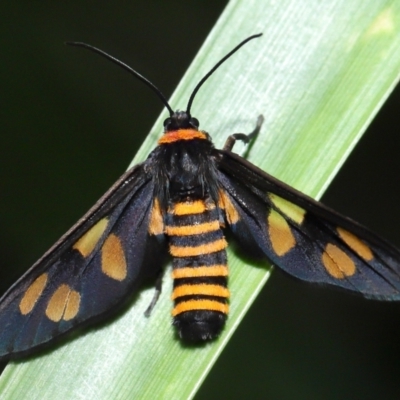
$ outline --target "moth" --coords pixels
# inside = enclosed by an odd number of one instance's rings
[[[371,299],[400,300],[400,251],[366,228],[272,177],[232,151],[237,140],[247,143],[255,138],[262,125],[263,117],[259,117],[254,131],[249,134],[237,133],[229,136],[223,149],[214,148],[210,135],[199,128],[199,121],[191,115],[191,107],[198,90],[217,68],[249,41],[262,35],[258,34],[246,38],[217,63],[196,86],[190,97],[185,111],[174,111],[159,89],[132,68],[100,50],[84,43],[69,43],[90,50],[114,62],[142,81],[154,91],[164,104],[170,115],[164,122],[164,132],[146,161],[129,169],[94,206],[10,288],[0,300],[0,358],[23,354],[52,341],[64,333],[108,314],[139,290],[144,280],[153,279],[158,282],[155,296],[148,311],[154,307],[159,293],[164,256],[171,255],[173,267],[173,323],[179,336],[185,341],[200,342],[214,339],[221,333],[229,312],[227,244],[224,231],[228,229],[247,254],[267,260],[288,274],[303,281],[338,287]]]

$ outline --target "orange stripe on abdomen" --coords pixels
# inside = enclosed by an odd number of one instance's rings
[[[198,300],[191,300],[182,302],[176,305],[171,314],[175,317],[184,312],[200,310],[215,311],[225,314],[228,314],[229,310],[228,304],[218,302],[218,301],[202,299]]]
[[[182,246],[170,245],[170,252],[173,257],[178,257],[180,258],[185,257],[200,256],[206,254],[214,253],[223,250],[227,247],[227,243],[225,238],[221,238],[212,242],[199,244],[198,246]]]
[[[225,265],[209,265],[207,266],[200,266],[192,267],[188,266],[175,269],[172,272],[172,279],[186,278],[207,277],[228,277],[228,267]]]
[[[172,298],[174,300],[180,297],[197,295],[206,296],[212,296],[216,297],[229,298],[229,290],[225,287],[221,285],[209,284],[202,283],[200,284],[186,284],[179,286],[175,287],[173,291]]]

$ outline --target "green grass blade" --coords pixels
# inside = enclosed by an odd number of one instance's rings
[[[264,32],[263,37],[248,44],[218,71],[200,91],[193,105],[192,114],[200,119],[201,126],[213,136],[216,146],[220,147],[231,132],[248,132],[253,128],[257,115],[264,114],[265,122],[261,133],[251,150],[249,159],[270,173],[314,197],[320,196],[398,80],[400,68],[400,54],[397,50],[400,42],[400,3],[395,1],[373,0],[333,1],[284,0],[273,3],[250,1],[231,1],[180,84],[171,101],[173,108],[184,108],[195,83],[226,53],[249,34]],[[25,362],[11,363],[0,378],[1,399],[27,398],[32,399],[156,399],[184,399],[192,397],[269,275],[268,268],[251,268],[229,251],[230,268],[231,312],[227,327],[219,341],[197,348],[185,348],[176,340],[170,322],[171,303],[169,297],[171,282],[167,270],[161,298],[150,318],[144,318],[143,314],[153,295],[153,290],[143,290],[130,310],[106,326],[83,334],[61,347]],[[134,162],[143,160],[154,146],[160,134],[164,114],[156,123]],[[238,145],[235,151],[240,152],[243,148]]]

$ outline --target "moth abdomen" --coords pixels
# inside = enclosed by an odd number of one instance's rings
[[[218,211],[214,203],[203,200],[195,200],[176,203],[168,210],[165,229],[169,239],[169,250],[173,258],[173,270],[174,288],[172,296],[174,307],[172,314],[174,318],[173,323],[182,339],[189,341],[199,341],[210,340],[218,336],[225,324],[229,308],[228,304],[229,292],[227,288],[227,280],[228,272],[226,251],[227,243],[220,225]]]

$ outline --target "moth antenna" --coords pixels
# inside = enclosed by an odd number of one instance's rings
[[[260,33],[251,36],[247,38],[240,43],[226,55],[201,79],[194,89],[189,99],[186,112],[190,115],[190,110],[195,96],[200,88],[204,83],[219,67],[222,64],[241,48],[244,45],[251,40],[259,37],[263,35]]]
[[[81,47],[91,51],[100,55],[117,65],[121,67],[127,71],[140,80],[153,90],[156,94],[159,97],[170,114],[171,118],[174,113],[166,98],[160,90],[150,81],[142,75],[123,62],[103,51],[95,47],[85,43],[79,42],[65,42],[65,44],[72,46]]]

